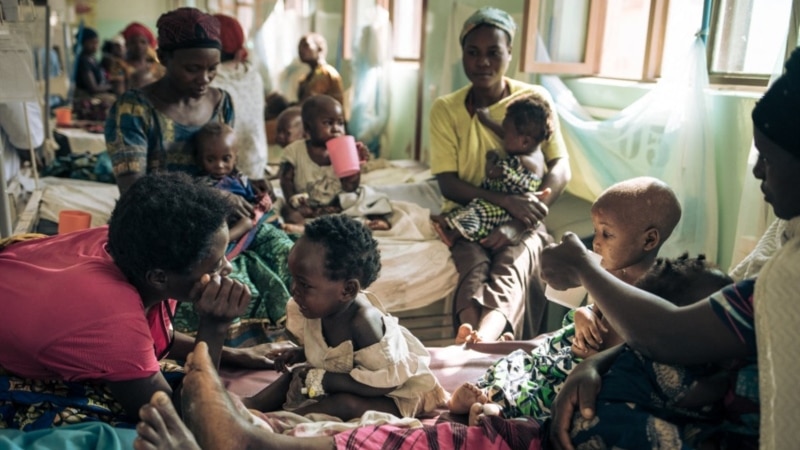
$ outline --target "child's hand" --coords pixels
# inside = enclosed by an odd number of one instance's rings
[[[588,307],[581,307],[576,309],[574,316],[575,328],[575,336],[573,342],[573,347],[584,354],[591,350],[600,350],[603,343],[603,334],[608,332],[607,327],[603,324],[601,319]]]
[[[370,153],[368,147],[362,142],[357,140],[356,144],[357,152],[358,150],[359,160],[363,163],[364,163],[370,159]]]
[[[485,177],[491,179],[499,179],[502,175],[502,169],[498,166],[498,162],[500,158],[498,153],[493,150],[489,150],[486,155],[486,160]]]
[[[281,349],[273,351],[267,353],[267,357],[273,360],[275,366],[275,370],[282,372],[287,372],[289,367],[295,364],[305,361],[304,347],[293,347],[291,348]]]

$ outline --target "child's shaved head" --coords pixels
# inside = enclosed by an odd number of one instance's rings
[[[637,177],[614,184],[601,193],[592,206],[592,211],[601,210],[611,212],[625,222],[636,225],[642,229],[653,227],[657,229],[661,237],[662,243],[670,236],[681,217],[681,207],[677,197],[674,192],[667,184],[660,180],[652,177]]]

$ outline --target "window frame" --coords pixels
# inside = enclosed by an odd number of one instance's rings
[[[608,0],[590,0],[588,27],[585,45],[585,60],[579,63],[558,61],[546,62],[536,62],[535,56],[541,0],[526,0],[524,16],[521,64],[521,70],[527,73],[606,77],[599,74],[599,66],[603,50],[603,39],[607,20]],[[650,0],[649,20],[640,82],[652,82],[661,76],[662,65],[669,12],[669,0]],[[719,2],[712,0],[711,18],[706,35],[709,77],[709,81],[714,84],[750,86],[766,86],[770,76],[754,74],[711,73],[711,56],[713,51],[717,25],[721,8]],[[785,59],[790,55],[798,40],[798,30],[790,26],[785,47]],[[800,0],[792,0],[791,24],[800,23]]]
[[[711,65],[712,58],[716,37],[716,29],[721,11],[721,6],[719,1],[712,2],[711,17],[708,33],[706,40],[706,54],[708,63],[707,67],[709,76],[709,80],[710,84],[725,85],[754,86],[766,87],[771,75],[729,73],[727,72],[711,72]],[[790,23],[784,50],[784,60],[788,59],[793,49],[797,47],[798,33],[797,28],[790,25],[797,24],[800,17],[800,0],[792,0]]]

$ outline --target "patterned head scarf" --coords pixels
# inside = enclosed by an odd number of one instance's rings
[[[245,39],[244,32],[238,20],[230,16],[222,14],[215,14],[214,17],[217,18],[220,24],[220,37],[223,55],[223,60],[236,59],[244,60],[247,56],[247,52],[244,48]]]
[[[769,88],[763,96],[756,104],[752,113],[753,124],[757,129],[783,149],[800,159],[800,46],[793,51],[785,66],[785,71]]]
[[[133,37],[138,35],[142,35],[146,38],[148,43],[151,48],[156,48],[157,42],[155,37],[150,29],[144,25],[140,23],[136,22],[132,22],[121,32],[126,41],[130,41]]]
[[[497,8],[491,7],[482,7],[472,14],[464,23],[459,39],[461,46],[463,47],[466,36],[476,28],[482,25],[490,25],[503,31],[507,34],[509,45],[513,39],[516,29],[516,25],[512,17],[506,12]]]
[[[214,16],[204,13],[197,8],[182,7],[161,15],[157,23],[159,49],[165,51],[194,48],[210,48],[221,49],[220,32],[220,23]]]

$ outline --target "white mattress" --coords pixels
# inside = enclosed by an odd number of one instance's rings
[[[393,199],[399,199],[393,206],[392,229],[375,233],[382,255],[382,272],[378,280],[369,289],[376,293],[391,313],[424,307],[445,297],[454,289],[457,276],[448,248],[439,240],[430,224],[429,217],[432,208],[437,213],[442,199],[435,185],[424,180],[430,177],[427,167],[412,161],[390,161],[370,161],[370,170],[363,175],[362,182],[385,192]],[[75,209],[89,212],[92,216],[92,226],[99,226],[107,223],[119,194],[117,185],[80,180],[48,177],[42,179],[43,193],[39,211],[40,218],[57,222],[59,211],[67,209]]]

